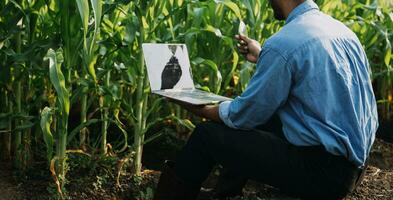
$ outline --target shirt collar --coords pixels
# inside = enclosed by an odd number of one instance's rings
[[[294,9],[289,15],[286,20],[286,24],[287,24],[293,20],[297,17],[309,11],[314,10],[314,9],[319,10],[319,8],[317,4],[312,0],[307,0],[301,4]]]

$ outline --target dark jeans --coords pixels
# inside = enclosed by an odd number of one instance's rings
[[[321,146],[301,147],[290,144],[276,127],[269,126],[264,128],[271,131],[277,131],[277,134],[264,131],[247,131],[231,129],[223,124],[211,122],[204,122],[196,127],[188,142],[178,156],[175,169],[178,176],[186,182],[191,184],[200,185],[207,177],[216,164],[220,164],[225,168],[238,176],[243,177],[274,186],[278,188],[282,191],[292,196],[308,199],[338,199],[343,198],[352,188],[361,171],[344,157],[333,155],[329,153]]]

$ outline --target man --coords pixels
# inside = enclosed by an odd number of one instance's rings
[[[202,183],[207,177],[214,165],[220,164],[235,177],[243,177],[271,185],[290,195],[306,199],[341,199],[351,192],[360,181],[370,149],[373,144],[378,123],[375,98],[372,89],[369,65],[364,51],[356,35],[341,23],[319,11],[318,7],[312,0],[270,0],[277,19],[287,21],[281,30],[266,41],[262,48],[256,41],[244,36],[237,36],[239,43],[239,51],[251,62],[257,62],[256,71],[243,94],[230,102],[224,102],[217,106],[198,107],[182,104],[186,108],[198,115],[213,120],[197,126],[186,145],[180,153],[175,163],[167,162],[159,183],[155,199],[195,199]],[[233,191],[237,191],[246,182],[239,180],[240,184],[227,183],[219,197],[231,196]],[[275,117],[279,118],[279,128],[273,127]]]

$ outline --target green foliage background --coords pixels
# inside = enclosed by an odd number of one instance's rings
[[[151,129],[161,124],[172,124],[176,126],[174,131],[186,132],[194,127],[192,122],[199,121],[175,105],[169,105],[156,96],[150,96],[141,49],[141,43],[146,42],[169,43],[186,43],[190,53],[194,78],[199,88],[231,97],[241,94],[251,77],[255,66],[247,62],[238,54],[233,37],[237,33],[239,22],[244,21],[247,25],[249,36],[256,39],[262,43],[283,26],[283,22],[275,21],[267,0],[216,0],[212,1],[182,0],[77,0],[73,1],[51,0],[2,0],[0,4],[0,138],[4,157],[12,157],[17,167],[24,169],[46,149],[48,162],[57,177],[63,180],[66,172],[65,159],[69,149],[80,149],[84,152],[94,153],[94,149],[100,149],[100,156],[108,156],[110,152],[126,157],[135,163],[134,173],[140,173],[140,162],[143,144],[166,132],[162,130],[146,139],[145,134]],[[373,73],[372,77],[382,121],[392,119],[393,88],[392,51],[393,31],[393,4],[391,0],[345,0],[316,0],[322,10],[343,22],[357,34],[367,53]]]

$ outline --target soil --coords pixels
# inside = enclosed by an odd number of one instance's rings
[[[160,172],[155,170],[144,170],[141,177],[137,179],[130,174],[129,166],[124,166],[127,170],[122,172],[118,183],[116,182],[117,172],[116,165],[121,161],[114,157],[101,161],[83,158],[84,157],[70,157],[70,169],[68,175],[68,181],[67,190],[68,199],[98,200],[102,199],[121,200],[125,199],[136,200],[144,200],[151,199],[156,184],[160,176]],[[355,192],[347,196],[344,200],[362,200],[364,199],[387,200],[393,199],[393,144],[377,139],[370,154],[369,167],[367,168],[366,175],[361,185],[357,188]],[[55,194],[55,188],[49,175],[49,171],[45,171],[45,166],[36,166],[34,173],[27,173],[22,180],[16,180],[9,163],[2,162],[0,165],[0,200],[48,199]],[[280,199],[295,200],[276,189],[267,185],[249,181],[243,190],[244,196],[232,198],[231,200],[261,200]],[[210,186],[213,185],[217,178],[213,172],[202,189],[204,195],[200,195],[199,200],[211,199],[209,195]],[[157,144],[152,144],[151,146],[147,145],[146,150],[150,155],[149,159],[154,159],[152,147],[157,148]],[[147,165],[152,168],[158,168],[153,164]],[[174,156],[173,150],[168,158]],[[159,150],[160,156],[163,152]]]
[[[46,162],[36,162],[24,173],[15,172],[12,168],[12,163],[5,161],[0,161],[0,200],[36,200],[49,199],[49,194],[47,189],[49,184],[52,180],[50,176],[48,171],[44,171],[46,168]]]
[[[24,195],[23,193],[23,189],[18,185],[14,179],[11,169],[11,165],[9,163],[1,162],[0,165],[0,199],[3,200],[16,200],[23,199]]]

